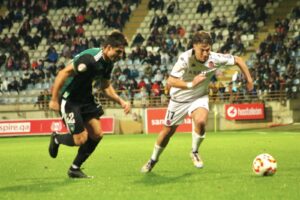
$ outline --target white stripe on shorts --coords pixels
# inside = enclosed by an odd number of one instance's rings
[[[62,99],[61,104],[61,112],[63,119],[65,115],[65,110],[66,100],[64,99]]]

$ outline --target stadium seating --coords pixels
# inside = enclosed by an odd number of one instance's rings
[[[216,36],[220,35],[223,39],[216,39],[212,48],[215,51],[243,54],[243,51],[238,51],[233,44],[229,50],[224,50],[227,38],[231,37],[232,32],[229,28],[229,24],[236,23],[239,18],[235,15],[238,4],[249,5],[252,9],[254,5],[252,0],[211,0],[213,9],[211,13],[200,14],[196,12],[199,1],[195,0],[187,1],[179,0],[180,10],[176,9],[173,13],[167,14],[167,8],[171,0],[165,0],[165,6],[163,10],[149,10],[146,16],[141,23],[136,33],[141,33],[145,40],[140,48],[145,48],[147,54],[145,58],[139,57],[132,60],[130,57],[136,47],[129,47],[125,49],[127,56],[126,60],[119,61],[115,65],[120,67],[123,72],[126,65],[131,73],[136,68],[139,75],[134,79],[138,82],[143,79],[147,79],[151,83],[156,72],[160,70],[167,74],[176,60],[176,56],[187,48],[187,42],[193,32],[193,24],[198,25],[202,25],[205,30],[211,30]],[[19,37],[18,41],[24,51],[28,53],[30,65],[40,60],[46,59],[47,51],[51,44],[55,48],[59,55],[58,62],[54,64],[56,69],[71,58],[77,52],[71,52],[71,57],[65,57],[61,54],[64,50],[64,41],[57,40],[52,37],[42,37],[38,45],[33,48],[29,46],[24,38]],[[166,13],[168,24],[158,29],[160,41],[168,39],[176,45],[176,51],[172,54],[166,54],[159,43],[149,45],[147,42],[150,37],[153,30],[149,25],[156,14],[159,16]],[[90,43],[93,37],[100,38],[109,33],[112,29],[106,25],[104,20],[99,18],[95,18],[89,23],[83,23],[84,32],[84,37],[76,38],[80,43],[86,39]],[[82,8],[72,6],[61,8],[50,7],[46,16],[50,21],[56,32],[59,30],[65,35],[71,27],[61,26],[61,20],[66,12],[69,18],[72,13],[78,13]],[[20,21],[13,20],[11,27],[4,27],[1,32],[0,37],[2,41],[5,36],[11,37],[13,33],[18,33],[28,17],[28,13],[25,13],[25,9],[22,9],[24,19]],[[54,72],[45,84],[43,79],[39,79],[38,83],[28,83],[27,90],[40,91],[50,88],[55,76]],[[234,38],[239,37],[245,48],[250,47],[255,39],[257,32],[247,30],[238,35],[233,35]],[[11,71],[6,69],[5,65],[0,68],[2,77],[0,78],[8,77],[10,82],[14,77],[21,81],[23,74],[23,70],[17,69]],[[292,19],[292,23],[287,40],[298,37],[299,35],[300,19]],[[171,25],[177,26],[179,23],[185,31],[183,38],[177,34],[173,38],[166,32],[167,28]],[[12,96],[12,99],[0,101],[3,103],[32,102],[38,93],[33,94],[32,98],[17,100],[15,94],[7,91],[5,97]],[[92,0],[88,0],[86,10],[91,7],[95,9],[100,5],[106,9],[109,4],[109,0],[102,1]],[[224,27],[211,29],[213,26],[213,21],[217,16],[222,17],[220,13],[225,16],[228,24]],[[150,66],[152,72],[149,76],[146,71],[150,68],[147,62],[151,53],[156,56],[160,57],[160,61]],[[299,72],[299,54],[300,56],[299,46],[297,46],[297,51],[292,51],[291,54],[295,64],[295,69]],[[266,4],[265,11],[270,16],[278,6],[278,2],[274,2]],[[291,81],[290,89],[294,92],[299,91],[299,79],[296,78]],[[28,34],[33,38],[36,34],[41,35],[39,29],[30,22],[31,28]],[[6,58],[15,52],[7,51],[8,47],[4,46],[4,48],[0,48],[0,53],[5,54]],[[257,61],[254,54],[246,63],[252,68]],[[45,71],[51,67],[52,63],[44,62],[40,70]],[[288,68],[280,65],[279,72],[282,73]],[[244,27],[248,27],[250,22],[246,21],[240,24]],[[265,21],[257,21],[258,27],[262,27]],[[28,96],[28,93],[21,93],[17,94],[22,97]],[[135,4],[130,6],[132,11],[136,8]],[[128,85],[126,78],[122,85]],[[142,95],[136,92],[135,97],[139,97]],[[115,77],[114,81],[119,80],[119,75]],[[6,17],[11,10],[9,10],[5,14]],[[42,18],[44,15],[37,16]],[[74,28],[78,28],[77,24]],[[88,47],[92,47],[89,43]]]

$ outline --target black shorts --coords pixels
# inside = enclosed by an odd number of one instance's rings
[[[93,118],[99,119],[101,115],[105,114],[104,113],[102,107],[93,102],[87,103],[79,103],[73,102],[69,100],[62,99],[61,102],[61,107],[60,109],[62,117],[68,129],[71,134],[78,134],[84,131],[84,123]]]

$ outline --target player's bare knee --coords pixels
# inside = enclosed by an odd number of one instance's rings
[[[201,119],[195,119],[195,125],[199,127],[200,128],[205,127],[206,123],[205,120]]]
[[[195,124],[199,129],[200,131],[200,135],[204,135],[205,133],[205,128],[206,124],[204,120],[197,120]]]
[[[73,136],[75,145],[78,146],[82,145],[83,144],[87,141],[88,136],[86,131],[81,132],[83,133],[77,134]]]

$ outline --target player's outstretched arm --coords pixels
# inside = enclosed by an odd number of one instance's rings
[[[250,73],[246,64],[242,58],[237,56],[233,57],[235,58],[235,62],[245,76],[245,77],[247,81],[247,87],[248,91],[252,91],[253,89],[253,81]]]
[[[131,110],[131,106],[129,102],[127,102],[124,100],[119,96],[117,94],[111,84],[109,80],[103,80],[101,86],[102,84],[102,89],[105,93],[107,97],[108,97],[117,103],[121,105],[124,110],[125,114],[128,114]]]
[[[51,99],[49,103],[49,108],[56,111],[59,111],[60,106],[59,105],[59,92],[61,89],[64,83],[68,77],[72,76],[74,72],[72,63],[67,66],[58,73],[55,79],[52,90],[52,95]]]

